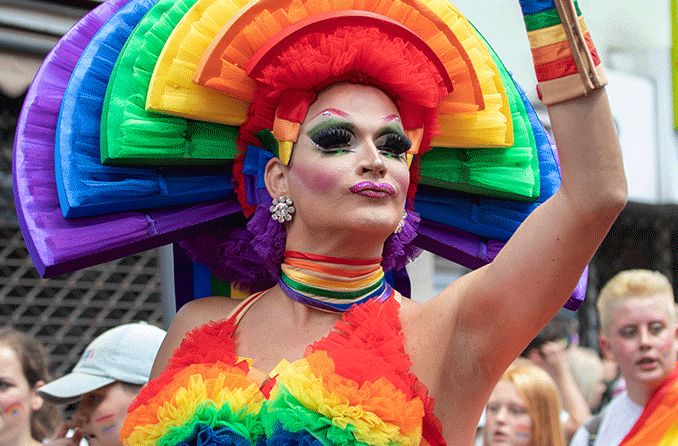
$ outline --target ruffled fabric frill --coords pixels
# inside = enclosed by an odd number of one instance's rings
[[[445,445],[441,425],[433,413],[433,403],[426,388],[410,370],[411,363],[404,349],[405,341],[398,316],[399,304],[393,298],[383,303],[373,300],[350,308],[326,337],[309,346],[304,357],[291,363],[284,360],[268,375],[273,377],[260,388],[249,361],[236,356],[234,335],[235,323],[231,320],[208,324],[190,332],[175,353],[165,371],[145,387],[130,408],[120,436],[126,445],[309,445],[339,446],[360,445],[391,446]]]

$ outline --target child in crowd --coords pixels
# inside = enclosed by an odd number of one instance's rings
[[[121,445],[119,438],[120,427],[126,416],[128,407],[143,385],[147,382],[155,356],[165,335],[164,330],[145,323],[131,323],[112,328],[100,335],[88,345],[72,372],[40,388],[39,393],[45,400],[59,404],[78,403],[73,419],[63,425],[57,434],[47,445],[52,446],[75,446],[80,444],[80,440],[84,437],[90,446],[116,446]]]
[[[594,417],[578,430],[572,441],[572,446],[643,445],[678,444],[678,372],[676,362],[678,328],[672,287],[666,277],[657,272],[645,270],[629,270],[617,274],[602,289],[597,304],[600,320],[600,346],[603,351],[615,359],[626,382],[626,391],[614,398],[598,416]]]
[[[0,446],[39,446],[42,440],[51,436],[61,421],[60,413],[56,407],[45,403],[36,390],[49,380],[48,355],[43,345],[27,335],[11,327],[0,327]]]
[[[484,430],[484,446],[564,446],[564,436],[560,416],[562,406],[556,385],[547,372],[525,359],[518,359],[506,371],[493,390],[486,407],[486,422]]]

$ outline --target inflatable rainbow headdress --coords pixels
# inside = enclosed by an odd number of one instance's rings
[[[408,203],[421,217],[415,245],[474,269],[490,262],[527,215],[557,190],[560,180],[556,154],[529,101],[487,42],[448,0],[250,0],[110,0],[88,14],[66,34],[46,58],[28,92],[16,131],[13,181],[18,217],[26,243],[40,275],[53,276],[179,240],[218,227],[240,225],[267,193],[256,172],[270,155],[288,160],[304,114],[313,97],[292,83],[284,85],[285,73],[299,68],[295,60],[317,76],[307,79],[318,89],[341,61],[345,73],[367,51],[373,63],[336,80],[368,80],[387,90],[401,81],[376,55],[379,43],[386,42],[404,55],[405,61],[433,74],[432,88],[398,84],[397,88],[412,88],[411,98],[404,98],[403,125],[414,144],[407,156],[415,183]],[[371,47],[336,46],[337,36],[362,34],[375,40]],[[243,127],[258,119],[271,121],[268,134],[252,138]],[[310,46],[337,56],[302,60],[288,58],[297,51],[301,56]],[[577,308],[583,296],[584,276],[567,307]],[[257,96],[264,91],[275,100],[263,108]]]

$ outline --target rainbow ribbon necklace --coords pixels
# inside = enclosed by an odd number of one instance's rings
[[[381,265],[381,258],[371,259],[346,259],[296,251],[284,251],[284,261],[281,266],[281,275],[278,284],[287,295],[294,300],[308,306],[327,312],[346,312],[352,305],[362,303],[371,299],[376,299],[381,302],[385,301],[394,295],[394,291],[389,284],[385,282],[383,269]]]

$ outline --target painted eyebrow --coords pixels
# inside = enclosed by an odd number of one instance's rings
[[[306,134],[311,137],[324,129],[331,127],[339,127],[344,128],[352,132],[356,132],[356,125],[352,122],[350,114],[335,108],[328,108],[315,115],[312,120],[326,112],[333,114],[335,116],[330,116],[310,128]],[[397,134],[408,140],[409,139],[400,125],[400,117],[396,114],[391,114],[382,119],[386,123],[377,133],[375,138],[379,138],[385,135],[393,133]]]
[[[334,115],[336,115],[345,119],[351,119],[351,115],[348,113],[340,109],[336,108],[328,108],[323,110],[310,119],[314,119],[319,116],[329,112],[330,113]]]

